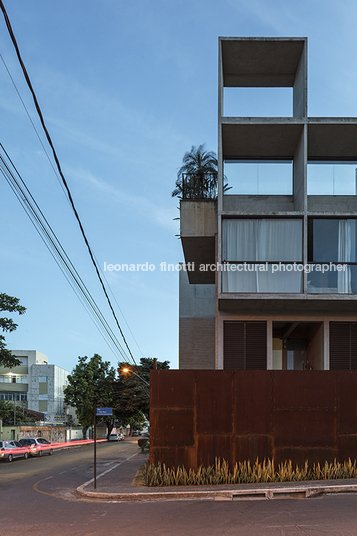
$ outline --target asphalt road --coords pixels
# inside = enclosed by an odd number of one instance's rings
[[[89,500],[77,497],[74,492],[75,488],[93,477],[93,446],[87,446],[57,452],[52,456],[0,464],[0,536],[22,535],[31,536],[99,536],[103,535],[150,536],[186,536],[190,535],[209,536],[258,535],[269,536],[322,535],[357,536],[357,494],[334,495],[311,499],[287,499],[220,501],[188,501],[142,502],[138,503]],[[98,475],[113,464],[124,460],[133,454],[137,448],[136,443],[122,442],[98,444]]]

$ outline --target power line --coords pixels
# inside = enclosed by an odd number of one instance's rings
[[[35,125],[23,100],[14,80],[6,63],[1,53],[0,55],[1,59],[17,94],[21,102],[29,120],[33,128],[40,143],[45,154],[54,173],[68,201],[69,202],[62,182],[59,177],[47,151],[37,130]]]
[[[69,204],[70,203],[65,190],[62,182],[58,175],[57,171],[52,162],[33,121],[17,86],[6,63],[4,58],[0,52],[0,57],[22,105],[31,124],[41,145],[44,152],[55,175],[62,189]],[[112,297],[115,302],[132,337],[141,355],[144,355],[131,329],[119,304],[101,268],[100,269],[101,275],[105,282],[106,286],[109,290]],[[98,266],[100,266],[97,258],[95,257]]]
[[[36,95],[32,85],[27,71],[22,59],[18,45],[14,34],[4,5],[2,0],[0,0],[0,7],[2,11],[9,34],[13,44],[21,67],[26,81],[33,98],[36,110],[48,142],[52,150],[53,156],[60,176],[76,219],[80,228],[81,233],[86,245],[92,262],[111,311],[126,347],[135,364],[135,359],[127,342],[118,320],[111,302],[98,266],[84,230],[83,226],[76,208],[68,185],[64,175],[55,149],[50,135],[45,123]]]
[[[99,330],[114,354],[119,353],[122,358],[128,359],[128,357],[103,315],[91,294],[71,261],[53,230],[32,195],[7,153],[2,144],[0,144],[0,169],[5,178],[51,254],[64,275],[79,299],[96,324]]]

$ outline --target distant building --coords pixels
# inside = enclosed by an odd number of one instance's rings
[[[15,401],[16,405],[38,412],[45,413],[45,421],[54,422],[60,419],[62,422],[65,413],[64,398],[64,389],[67,385],[67,381],[68,371],[56,365],[48,364],[48,357],[40,352],[33,350],[13,350],[11,351],[21,362],[20,366],[9,369],[4,367],[0,367],[0,400],[4,400]]]

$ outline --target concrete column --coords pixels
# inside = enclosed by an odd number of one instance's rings
[[[273,368],[273,324],[272,320],[267,320],[267,370],[272,370]]]
[[[323,346],[323,370],[329,370],[330,366],[329,351],[329,321],[325,319],[324,323],[324,327]]]
[[[216,369],[221,370],[223,370],[224,363],[223,354],[224,341],[223,330],[223,321],[219,314],[218,316],[217,328],[217,354]]]

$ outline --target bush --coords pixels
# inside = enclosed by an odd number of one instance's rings
[[[140,438],[138,441],[138,445],[141,449],[142,453],[144,453],[145,449],[148,449],[149,447],[149,439],[147,438]]]

